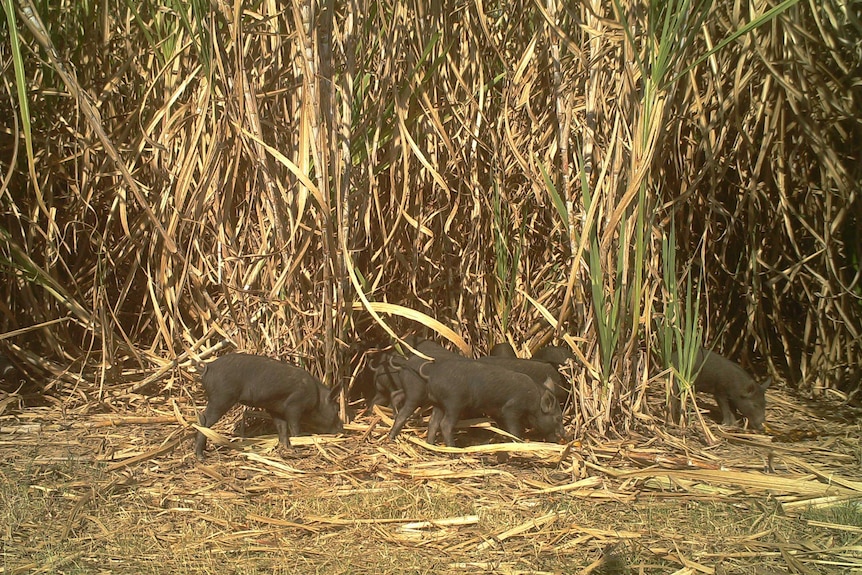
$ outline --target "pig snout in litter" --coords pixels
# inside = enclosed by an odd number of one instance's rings
[[[552,391],[555,383],[549,379],[537,386],[527,375],[498,366],[471,360],[444,360],[422,365],[417,374],[427,381],[427,396],[436,409],[429,427],[429,442],[434,442],[439,427],[446,445],[453,445],[453,428],[463,414],[481,413],[495,420],[504,430],[521,439],[527,426],[548,438],[559,439],[564,435],[562,411]]]
[[[270,414],[277,428],[280,444],[284,447],[290,447],[290,436],[298,436],[302,429],[322,433],[338,433],[344,430],[333,396],[334,392],[325,387],[320,381],[302,368],[268,357],[238,353],[223,356],[213,362],[199,367],[208,402],[200,418],[200,424],[205,427],[211,427],[236,403],[265,410]],[[198,459],[202,459],[207,437],[199,431],[196,438],[195,453]]]
[[[736,425],[736,419],[734,413],[737,412],[748,419],[749,426],[756,429],[761,429],[765,420],[765,392],[771,381],[759,384],[738,364],[712,351],[700,349],[695,359],[693,387],[694,391],[708,393],[713,395],[721,411],[723,425]],[[674,389],[675,393],[672,403],[672,416],[677,422],[680,414],[679,389]],[[676,353],[672,359],[673,365],[678,365]]]

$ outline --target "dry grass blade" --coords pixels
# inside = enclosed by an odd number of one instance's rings
[[[559,515],[555,513],[551,513],[531,520],[494,536],[491,540],[484,542],[478,546],[477,550],[483,550],[497,545],[512,537],[521,535],[527,532],[540,529],[545,525],[558,519]]]
[[[468,516],[436,519],[429,521],[412,522],[403,525],[399,528],[404,531],[415,530],[421,530],[436,527],[447,527],[454,526],[473,525],[479,522],[479,517],[474,515]]]
[[[62,77],[67,89],[73,94],[85,117],[90,123],[91,127],[102,143],[123,177],[125,183],[131,191],[139,205],[145,212],[151,224],[159,233],[166,249],[172,253],[176,253],[177,247],[156,216],[149,203],[145,199],[137,183],[132,176],[125,162],[103,128],[101,116],[93,105],[88,95],[62,61],[48,34],[34,5],[28,0],[23,0],[21,9],[24,16],[24,21],[33,35],[40,43],[47,53],[55,71]],[[127,234],[131,235],[130,231],[126,228]]]

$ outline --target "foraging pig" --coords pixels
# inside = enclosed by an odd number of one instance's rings
[[[415,335],[409,335],[404,338],[405,342],[421,353],[435,359],[463,359],[463,356],[444,347],[431,340],[421,338]],[[408,352],[408,357],[412,357],[415,355]]]
[[[427,382],[427,392],[429,400],[441,414],[432,416],[428,440],[433,443],[439,425],[446,445],[453,445],[453,429],[463,413],[481,413],[494,419],[508,432],[517,437],[523,437],[525,426],[534,429],[547,438],[554,439],[563,437],[562,411],[552,392],[553,382],[547,381],[541,386],[536,385],[528,376],[491,364],[466,359],[462,360],[446,360],[423,363],[415,373]],[[414,371],[414,366],[408,363],[406,371]]]
[[[392,365],[392,359],[396,353],[393,349],[378,352],[375,357],[369,359],[368,366],[372,374],[374,390],[374,395],[367,408],[367,412],[371,413],[375,405],[390,405],[397,412],[403,402],[403,394],[400,390],[400,370]]]
[[[393,358],[392,364],[398,371],[397,382],[399,389],[401,404],[398,409],[388,436],[391,441],[398,435],[408,419],[418,408],[428,406],[430,402],[428,397],[426,381],[416,372],[427,360],[416,356],[407,359],[403,358]]]
[[[238,353],[223,356],[211,363],[198,365],[208,401],[199,421],[202,426],[211,427],[236,403],[264,409],[271,415],[278,431],[280,444],[284,447],[290,447],[289,437],[300,435],[300,424],[311,431],[326,433],[338,433],[344,430],[331,391],[304,369],[267,357]],[[207,437],[198,431],[195,449],[196,456],[202,460]]]
[[[693,382],[693,391],[711,393],[714,397],[722,413],[723,425],[735,425],[736,421],[733,411],[737,411],[747,418],[750,426],[757,429],[761,428],[765,419],[765,390],[770,386],[770,380],[761,385],[756,383],[744,369],[734,362],[706,349],[700,349],[697,354],[693,372],[695,376]],[[680,400],[676,383],[671,407],[674,420],[679,422],[680,408]],[[672,363],[678,367],[677,354],[673,353]]]
[[[394,439],[417,408],[429,405],[425,381],[415,371],[427,360],[409,352],[405,358],[392,352],[389,356],[388,367],[393,370],[392,382],[395,388],[391,393],[393,405],[397,410],[396,416],[389,434],[389,439]],[[443,359],[464,360],[464,357],[441,346],[435,342],[411,335],[404,338],[414,349],[430,357],[437,359]],[[403,368],[408,364],[413,365],[413,370]]]
[[[498,357],[517,358],[517,355],[513,347],[510,343],[506,342],[502,342],[494,345],[489,351],[488,355],[492,357]]]
[[[396,413],[400,410],[406,399],[406,391],[399,365],[416,356],[405,348],[406,356],[403,356],[393,349],[382,353],[378,361],[372,365],[376,394],[369,411],[373,410],[373,405],[382,404],[388,395],[391,404]],[[405,337],[404,341],[419,352],[436,359],[449,358],[461,358],[464,357],[443,347],[431,340],[424,339],[412,334]],[[415,381],[408,377],[407,387],[411,387],[414,392],[421,391],[416,387]],[[419,393],[414,393],[414,399],[420,399],[425,390]],[[421,404],[413,406],[413,410]]]
[[[526,359],[492,356],[487,356],[478,359],[479,362],[527,375],[538,385],[544,385],[549,378],[553,383],[553,393],[560,405],[564,405],[569,397],[569,391],[563,377],[555,367],[547,362]]]

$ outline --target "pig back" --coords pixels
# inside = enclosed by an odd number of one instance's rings
[[[332,392],[315,377],[303,368],[270,357],[241,353],[224,355],[207,365],[201,380],[209,400],[217,399],[221,403],[237,403],[265,409],[278,405],[283,400],[302,411],[302,420],[314,431],[326,433],[337,433],[343,429],[338,413],[337,407],[332,399]]]
[[[551,363],[529,359],[512,358],[496,356],[488,356],[476,360],[483,363],[526,375],[537,385],[542,386],[549,379],[554,383],[552,391],[555,397],[561,404],[565,403],[569,396],[566,382],[561,373]]]
[[[533,360],[545,362],[557,366],[565,365],[568,360],[575,360],[575,357],[572,351],[567,347],[551,345],[547,345],[538,349],[532,356]]]
[[[481,413],[494,418],[509,416],[523,420],[547,435],[557,431],[562,426],[562,411],[549,387],[554,384],[548,379],[541,385],[536,384],[529,376],[497,365],[475,360],[462,359],[439,361],[425,364],[420,371],[428,382],[428,395],[432,403],[462,412]]]
[[[280,394],[297,394],[316,403],[318,396],[318,384],[325,389],[310,373],[300,367],[268,357],[242,353],[234,353],[222,356],[207,365],[201,380],[208,395],[215,393],[229,395],[236,395],[239,401],[247,399],[253,402],[258,394],[273,395],[275,390]]]
[[[696,375],[694,382],[696,390],[708,393],[737,392],[733,394],[741,394],[750,385],[754,385],[753,379],[740,365],[718,354],[708,350],[702,349],[698,353],[695,371]]]

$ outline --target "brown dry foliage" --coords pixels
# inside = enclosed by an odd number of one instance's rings
[[[33,138],[32,171],[28,167],[9,41],[0,42],[5,94],[1,109],[3,306],[0,327],[16,364],[68,402],[129,388],[157,368],[169,390],[177,381],[171,368],[227,339],[240,349],[294,358],[331,384],[350,382],[362,345],[386,339],[358,298],[357,285],[371,302],[396,303],[441,321],[479,351],[507,336],[525,350],[568,333],[582,363],[574,384],[598,403],[580,419],[607,425],[612,401],[623,397],[625,428],[647,404],[639,400],[656,369],[650,368],[651,322],[661,311],[660,239],[676,224],[682,260],[703,273],[705,339],[746,365],[754,363],[805,389],[857,389],[862,309],[859,300],[860,66],[858,7],[834,0],[798,4],[686,71],[698,56],[768,8],[763,2],[715,3],[701,28],[686,30],[692,41],[675,49],[667,78],[681,74],[676,82],[659,85],[654,110],[644,110],[644,80],[635,62],[651,44],[648,2],[597,3],[380,3],[211,3],[203,15],[178,2],[110,3],[108,14],[87,2],[58,2],[46,7],[21,0],[17,14]],[[605,274],[597,279],[609,299],[621,293],[631,314],[609,364],[601,364],[593,309],[586,257],[578,240],[588,222],[599,236]],[[414,321],[382,315],[398,334],[421,327]],[[581,176],[597,202],[595,213],[585,214]],[[568,212],[555,207],[544,172],[568,205]],[[626,38],[621,13],[638,35]],[[559,323],[551,328],[542,307]],[[47,34],[29,16],[36,12]]]

